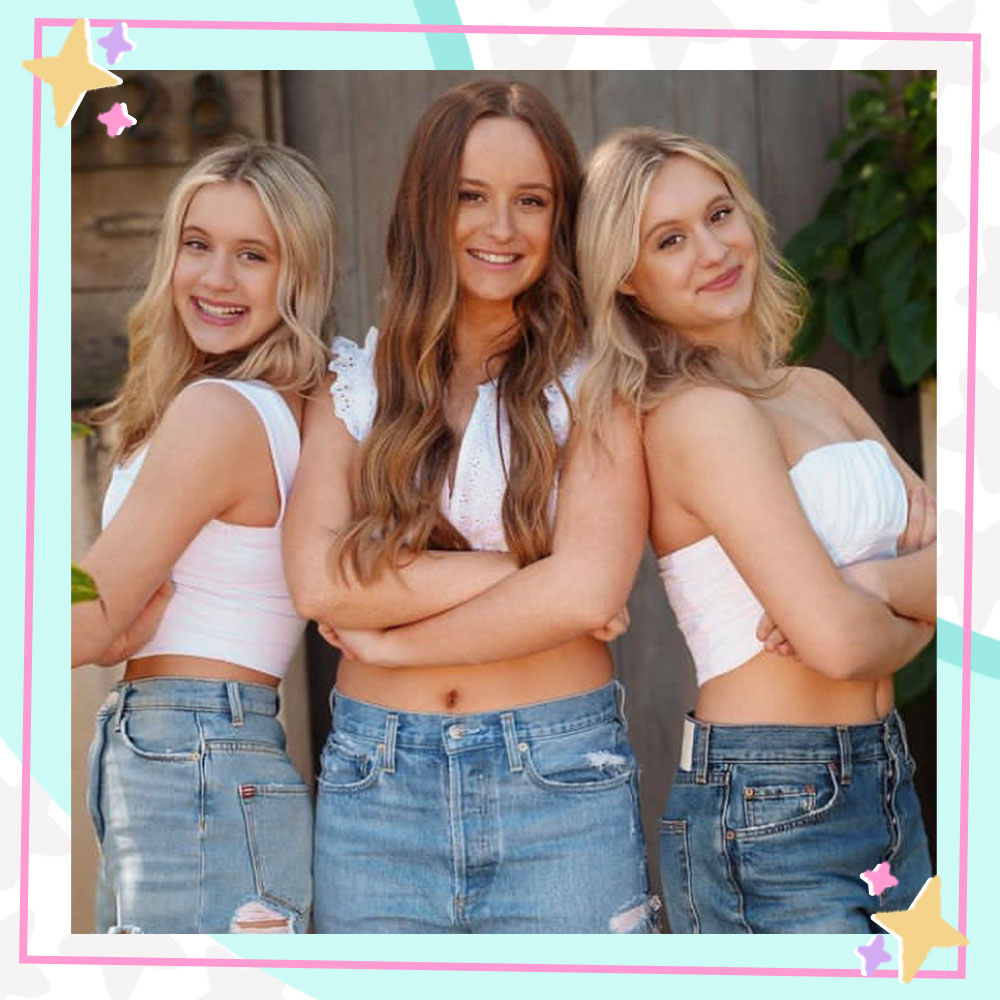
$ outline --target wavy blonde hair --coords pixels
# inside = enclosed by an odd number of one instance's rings
[[[122,462],[149,438],[170,402],[189,383],[206,376],[244,380],[259,379],[282,391],[307,392],[324,377],[327,353],[323,329],[332,309],[335,283],[336,215],[332,200],[313,164],[299,152],[272,143],[243,141],[214,149],[192,165],[179,180],[167,202],[146,290],[128,315],[129,366],[119,395],[93,413],[98,422],[116,421],[121,431],[111,461]],[[246,182],[254,189],[277,235],[280,251],[277,302],[281,323],[246,350],[217,355],[204,354],[191,342],[173,304],[171,285],[185,215],[194,195],[206,185]]]
[[[648,127],[632,127],[615,132],[595,150],[587,167],[578,220],[577,251],[581,283],[589,313],[590,362],[580,385],[580,420],[591,432],[599,429],[616,395],[640,413],[654,406],[676,380],[683,378],[696,383],[723,385],[750,394],[758,394],[722,371],[719,352],[711,346],[690,344],[671,327],[651,317],[635,296],[625,294],[620,288],[636,266],[639,252],[641,218],[651,184],[669,157],[688,156],[718,173],[747,220],[759,256],[750,309],[756,349],[767,369],[780,368],[804,317],[807,298],[804,284],[775,248],[771,225],[737,166],[720,150],[695,138]]]
[[[562,373],[582,347],[582,304],[574,269],[573,225],[580,187],[580,166],[574,141],[562,118],[540,91],[523,83],[479,80],[454,88],[438,98],[422,116],[409,143],[389,225],[387,241],[387,297],[373,368],[379,399],[372,429],[361,447],[352,491],[355,519],[339,545],[341,566],[349,564],[361,580],[368,580],[410,553],[430,548],[459,550],[470,548],[467,539],[440,514],[440,499],[457,440],[445,420],[445,391],[454,360],[453,333],[459,292],[452,231],[458,202],[460,161],[472,126],[484,118],[509,118],[527,124],[543,149],[553,177],[554,210],[550,258],[542,276],[514,300],[521,335],[505,355],[497,389],[510,424],[510,453],[505,457],[507,484],[501,512],[507,545],[522,566],[549,553],[552,539],[547,507],[562,457],[550,423],[544,389]]]

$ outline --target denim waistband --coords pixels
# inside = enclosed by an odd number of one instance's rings
[[[886,717],[875,723],[853,725],[809,726],[769,724],[763,725],[735,725],[707,723],[688,715],[684,721],[680,769],[704,775],[710,765],[746,762],[764,763],[795,762],[827,762],[837,764],[848,780],[853,763],[887,758],[898,752],[909,754],[903,722],[894,708]]]
[[[335,690],[331,694],[334,729],[360,736],[383,739],[395,745],[435,748],[453,752],[492,745],[508,744],[512,735],[525,739],[563,734],[623,718],[620,706],[620,686],[616,680],[601,687],[578,695],[496,711],[458,714],[423,713],[389,709],[350,698]]]
[[[278,691],[267,685],[196,678],[153,677],[119,682],[109,694],[102,707],[103,712],[113,710],[119,718],[124,710],[158,709],[191,710],[226,713],[236,722],[241,721],[245,714],[276,715],[279,704]]]

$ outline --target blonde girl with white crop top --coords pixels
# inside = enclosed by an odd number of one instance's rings
[[[599,455],[573,432],[571,413],[582,328],[571,238],[580,177],[576,150],[566,125],[541,92],[521,83],[480,80],[446,92],[427,109],[411,138],[388,228],[386,304],[379,330],[368,333],[363,349],[343,341],[335,345],[332,388],[308,404],[302,461],[286,529],[286,565],[297,606],[343,648],[318,793],[314,875],[317,931],[382,933],[649,932],[655,924],[638,819],[634,759],[624,728],[605,643],[619,626],[604,629],[625,605],[645,534],[645,489],[637,425],[621,412],[613,422],[614,451]],[[508,589],[518,565],[529,588]]]
[[[907,492],[923,497],[923,486],[852,396],[828,374],[782,364],[804,310],[800,285],[774,249],[766,219],[736,167],[719,151],[695,139],[644,127],[617,132],[594,152],[587,173],[577,241],[581,278],[590,315],[593,362],[583,381],[582,419],[596,429],[610,400],[616,396],[644,415],[644,441],[652,505],[650,530],[666,590],[697,667],[699,691],[694,713],[686,722],[680,764],[661,829],[662,872],[670,923],[674,932],[867,932],[872,911],[906,908],[931,872],[903,727],[892,707],[892,674],[914,656],[934,634],[934,547],[892,560],[907,522]],[[858,876],[881,862],[889,863],[899,884],[876,897]]]
[[[129,316],[130,366],[120,393],[100,414],[119,428],[113,470],[104,506],[104,529],[81,562],[96,581],[101,600],[73,607],[73,665],[127,659],[126,672],[99,712],[89,763],[89,803],[100,847],[96,930],[118,933],[305,932],[311,907],[311,805],[307,787],[285,755],[276,691],[305,625],[291,602],[283,572],[280,537],[286,502],[298,462],[303,399],[322,377],[326,353],[321,333],[332,306],[336,216],[322,180],[305,157],[281,146],[251,141],[222,147],[200,158],[181,178],[168,200],[148,287]]]

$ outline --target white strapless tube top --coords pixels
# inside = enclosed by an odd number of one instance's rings
[[[905,485],[881,443],[874,440],[829,443],[806,453],[788,473],[810,524],[836,565],[896,556],[896,540],[907,523],[908,503]],[[695,662],[698,685],[738,667],[763,650],[755,634],[763,608],[714,536],[709,536],[660,558],[658,563],[667,596]]]

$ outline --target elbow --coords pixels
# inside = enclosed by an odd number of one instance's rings
[[[871,650],[849,632],[842,632],[824,640],[807,653],[806,663],[820,674],[834,681],[850,681],[862,679],[870,676],[874,666]]]

